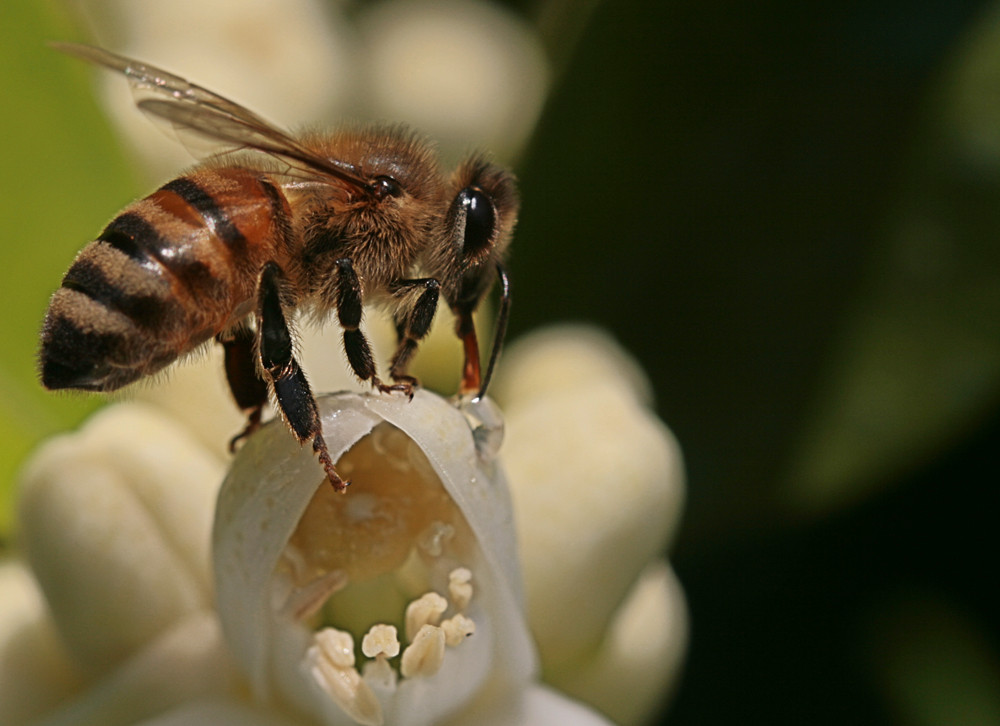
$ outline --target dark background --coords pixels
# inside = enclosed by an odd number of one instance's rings
[[[515,289],[514,333],[560,319],[586,319],[605,325],[638,357],[655,384],[659,413],[681,439],[689,472],[689,500],[682,531],[671,556],[689,598],[693,627],[687,670],[663,721],[673,724],[760,723],[997,723],[1000,685],[996,575],[1000,412],[995,358],[976,379],[975,395],[952,393],[940,360],[906,352],[944,346],[958,368],[975,356],[936,332],[975,329],[972,338],[993,349],[1000,333],[996,170],[991,161],[954,154],[941,113],[971,41],[996,10],[984,2],[855,1],[827,3],[625,0],[600,4],[565,67],[521,170],[525,206],[511,267]],[[866,461],[829,480],[846,495],[803,508],[788,493],[811,482],[795,477],[804,437],[834,404],[854,396],[837,372],[857,358],[854,333],[882,316],[913,346],[875,342],[871,369],[900,384],[902,407],[879,407]],[[948,254],[921,256],[923,214]],[[921,261],[922,273],[908,278],[897,264],[909,251]],[[919,436],[904,433],[916,421],[927,422]]]

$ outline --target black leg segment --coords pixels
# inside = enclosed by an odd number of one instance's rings
[[[397,321],[398,346],[391,362],[390,374],[394,381],[413,386],[417,384],[416,379],[407,374],[409,363],[419,343],[429,332],[437,307],[441,284],[433,277],[402,281],[393,288],[394,295],[407,296],[419,292],[409,310],[402,314]]]
[[[267,401],[268,390],[265,382],[258,373],[254,349],[255,341],[255,333],[247,327],[240,327],[229,337],[218,336],[218,342],[223,346],[225,370],[232,395],[238,407],[247,414],[248,420],[244,429],[230,440],[229,446],[231,453],[240,441],[255,431],[260,425],[263,406]]]
[[[376,368],[369,341],[360,329],[362,313],[362,299],[360,282],[349,258],[342,258],[337,261],[338,273],[336,284],[336,303],[338,319],[344,330],[343,337],[345,352],[352,369],[357,377],[363,381],[371,381],[377,385]]]
[[[412,384],[386,385],[378,378],[374,359],[369,342],[360,328],[362,313],[362,297],[360,281],[354,269],[350,258],[340,258],[336,263],[338,270],[336,285],[336,304],[339,321],[344,330],[343,337],[345,352],[352,369],[357,377],[363,381],[369,381],[373,387],[383,392],[401,391],[412,397]]]
[[[257,312],[260,362],[283,417],[301,444],[312,439],[314,449],[332,485],[339,491],[346,489],[348,483],[343,481],[336,472],[322,435],[317,405],[307,380],[294,356],[292,338],[284,312],[280,292],[284,274],[278,265],[269,262],[262,270],[259,286]]]

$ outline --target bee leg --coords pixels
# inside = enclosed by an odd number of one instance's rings
[[[260,364],[267,378],[282,416],[301,444],[311,439],[313,448],[331,483],[337,491],[344,491],[348,485],[336,472],[322,433],[317,405],[307,380],[293,353],[292,337],[284,315],[279,288],[284,275],[280,267],[272,262],[264,266],[260,279],[258,297],[258,327]]]
[[[439,297],[440,283],[434,277],[400,281],[393,289],[394,294],[407,294],[409,291],[423,289],[410,309],[397,320],[398,347],[391,361],[390,374],[393,380],[400,384],[412,387],[409,394],[412,399],[412,388],[417,385],[417,380],[406,373],[410,361],[417,348],[419,341],[425,337],[429,330],[435,314]]]
[[[456,310],[456,326],[455,331],[458,337],[462,340],[465,359],[462,380],[459,391],[462,395],[473,393],[479,390],[481,383],[481,367],[477,336],[471,310]]]
[[[412,386],[403,384],[391,385],[383,384],[376,374],[376,367],[369,342],[360,328],[362,313],[361,285],[350,258],[341,258],[336,261],[338,272],[336,283],[336,305],[339,321],[344,331],[343,336],[344,348],[350,365],[356,376],[363,381],[370,381],[373,387],[382,392],[401,391],[412,397]]]
[[[249,328],[241,327],[230,337],[217,336],[218,342],[223,346],[225,370],[231,393],[238,407],[248,415],[246,427],[229,441],[230,452],[234,452],[238,443],[259,428],[263,407],[267,400],[267,385],[258,375],[254,352],[255,334]]]

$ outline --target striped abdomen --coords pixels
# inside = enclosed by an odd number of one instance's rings
[[[53,296],[43,325],[40,356],[42,382],[49,389],[71,388],[110,391],[159,370],[253,311],[257,273],[267,259],[282,259],[290,234],[288,203],[278,188],[260,175],[238,168],[204,169],[172,181],[148,197],[133,204],[107,226],[100,236],[81,251]]]

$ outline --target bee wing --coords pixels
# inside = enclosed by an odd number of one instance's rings
[[[351,165],[318,156],[287,134],[244,106],[167,71],[96,47],[70,43],[52,43],[55,49],[124,74],[138,97],[136,103],[139,108],[179,127],[234,147],[255,149],[283,158],[295,166],[316,173],[328,175],[359,188],[368,188],[368,183],[360,177]]]

